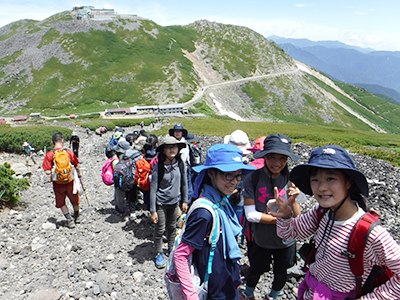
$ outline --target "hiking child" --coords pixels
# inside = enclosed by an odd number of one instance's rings
[[[357,247],[365,247],[363,253],[363,261],[364,273],[362,277],[362,284],[364,284],[374,265],[382,265],[387,267],[395,274],[386,282],[364,296],[356,296],[356,279],[352,272],[350,261],[350,253],[345,250],[350,242],[350,234],[365,212],[370,212],[363,197],[368,197],[368,183],[363,173],[357,169],[352,158],[346,150],[336,145],[326,145],[312,151],[308,164],[298,165],[290,172],[290,179],[300,190],[309,195],[313,195],[319,204],[303,215],[293,218],[291,208],[293,197],[284,203],[276,196],[276,205],[279,211],[270,213],[277,218],[277,225],[278,235],[284,238],[304,239],[315,234],[316,256],[315,262],[311,264],[305,278],[298,288],[298,299],[400,299],[400,247],[385,228],[380,225],[375,226]],[[318,223],[318,211],[323,208],[328,209]],[[292,188],[297,189],[293,184]]]
[[[170,136],[166,136],[157,148],[158,156],[158,163],[153,167],[150,194],[150,205],[151,219],[155,226],[155,236],[154,234],[156,253],[156,267],[161,268],[165,267],[165,262],[162,250],[162,237],[165,231],[168,242],[168,252],[172,250],[176,235],[176,222],[179,209],[179,203],[182,202],[182,211],[184,214],[187,210],[187,190],[186,167],[185,163],[181,160],[179,152],[186,144]]]
[[[56,203],[56,208],[60,208],[67,221],[67,226],[70,228],[74,228],[76,223],[80,223],[79,207],[80,201],[78,187],[73,185],[77,183],[74,179],[73,172],[74,174],[73,166],[76,170],[76,174],[80,179],[81,175],[78,165],[80,161],[71,150],[63,148],[64,144],[64,135],[60,132],[55,132],[52,137],[52,142],[54,146],[53,150],[46,153],[42,166],[43,169],[47,175],[51,175],[51,180],[53,183],[53,187]],[[60,171],[56,164],[60,164],[61,159],[67,167],[63,170],[63,173],[69,175],[61,180],[62,174],[57,173]],[[70,214],[65,201],[67,195],[73,207],[74,213],[73,219]]]
[[[151,185],[152,169],[150,163],[154,158],[157,154],[158,139],[156,135],[150,134],[147,138],[146,142],[143,147],[144,154],[142,159],[136,162],[136,170],[135,179],[140,191],[142,191],[143,195],[143,200],[148,210],[150,207],[150,191],[149,182]],[[143,177],[145,177],[145,183],[146,187],[143,186]]]
[[[26,142],[24,142],[23,145],[23,149],[25,153],[26,160],[26,164],[28,167],[28,162],[30,157],[31,159],[34,164],[36,164],[36,163],[33,157],[34,151],[35,150],[30,143]]]
[[[191,202],[193,191],[193,185],[191,179],[191,173],[192,173],[190,161],[190,148],[186,141],[186,139],[188,132],[184,127],[182,124],[175,124],[174,127],[169,129],[169,135],[175,137],[178,141],[186,143],[185,146],[180,151],[182,161],[184,161],[186,165],[187,179],[188,187],[188,204],[192,203]]]
[[[115,177],[114,179],[114,183],[115,191],[114,195],[115,203],[115,208],[117,212],[124,214],[129,214],[130,210],[128,206],[127,200],[125,200],[126,196],[126,191],[118,188],[115,182]],[[130,143],[125,140],[121,140],[113,148],[118,158],[118,160],[114,160],[112,166],[113,164],[113,169],[115,172],[116,166],[123,157],[127,151],[131,149]]]
[[[208,299],[238,299],[238,287],[240,283],[239,262],[241,254],[236,238],[241,232],[241,228],[234,211],[228,199],[244,176],[256,168],[245,164],[242,159],[242,152],[237,147],[227,144],[215,144],[207,150],[206,164],[194,167],[195,172],[200,173],[196,179],[193,196],[199,201],[204,197],[216,205],[221,225],[221,236],[217,242],[212,263],[212,272],[209,276],[208,287]],[[208,266],[210,246],[207,236],[210,235],[213,219],[212,214],[206,209],[201,207],[194,210],[186,221],[186,227],[180,243],[176,249],[174,259],[175,265],[185,299],[198,299],[190,275],[188,257],[192,254],[193,263],[197,268],[203,283]]]
[[[251,147],[249,139],[247,135],[244,131],[240,130],[236,130],[230,134],[224,137],[224,143],[233,145],[237,147],[242,151],[242,155],[244,163],[249,163],[248,155],[252,152],[246,149]],[[230,200],[231,204],[235,211],[238,219],[240,221],[243,214],[244,204],[244,200],[243,196],[241,192],[242,191],[243,181],[238,186],[234,193],[231,195]]]
[[[279,134],[272,134],[265,138],[263,150],[255,152],[254,158],[264,158],[265,162],[265,166],[254,172],[244,180],[244,207],[246,219],[250,222],[251,235],[254,239],[248,254],[249,258],[250,266],[246,280],[246,289],[240,294],[240,299],[254,299],[254,290],[262,274],[269,271],[272,263],[273,267],[273,278],[272,287],[265,299],[276,299],[286,283],[287,277],[287,269],[293,266],[296,260],[296,241],[293,239],[284,240],[276,235],[276,218],[268,214],[268,209],[269,201],[274,199],[274,188],[278,189],[280,198],[287,200],[290,196],[291,189],[289,180],[288,157],[295,161],[301,157],[291,152],[291,139],[285,135]],[[300,207],[298,203],[306,200],[305,195],[301,193],[297,195],[297,200],[291,201],[291,207],[295,216],[300,215]],[[276,207],[272,206],[271,209],[276,211]]]
[[[69,143],[69,145],[70,149],[72,144],[72,150],[76,157],[80,156],[78,154],[80,141],[78,135],[77,136],[76,132],[72,132]]]

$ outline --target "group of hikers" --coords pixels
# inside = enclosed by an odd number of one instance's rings
[[[121,214],[130,215],[134,212],[140,192],[154,224],[155,267],[166,270],[164,278],[170,299],[255,299],[255,289],[262,275],[272,268],[273,278],[270,290],[263,299],[278,299],[287,280],[287,270],[295,264],[297,259],[296,241],[311,238],[312,243],[305,243],[301,249],[305,254],[304,270],[306,274],[297,291],[298,299],[400,299],[400,247],[390,234],[379,222],[379,216],[368,207],[365,200],[369,193],[367,178],[357,168],[350,154],[338,145],[327,145],[311,151],[308,163],[298,165],[289,171],[288,160],[297,161],[300,157],[292,152],[290,137],[278,133],[260,137],[252,147],[246,132],[236,130],[224,138],[224,143],[213,144],[203,156],[197,138],[180,124],[175,124],[168,135],[159,137],[142,130],[126,134],[124,128],[116,128],[105,152],[108,159],[103,167],[102,178],[105,184],[114,186],[115,209]],[[61,209],[71,229],[79,222],[79,195],[73,181],[80,176],[77,153],[63,147],[64,137],[59,131],[51,137],[55,148],[46,154],[42,167],[51,178],[56,198],[56,207]],[[244,279],[246,284],[243,290],[238,289],[242,281],[240,270],[241,249],[240,244],[242,239],[246,240],[249,267]],[[318,204],[306,213],[301,211],[300,204],[308,199],[305,195],[314,196]],[[65,201],[67,195],[75,211],[72,218]],[[162,247],[165,234],[167,247]]]

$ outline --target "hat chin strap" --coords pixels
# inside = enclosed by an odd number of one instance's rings
[[[335,220],[337,211],[340,209],[348,197],[349,197],[350,193],[348,193],[344,198],[336,209],[337,210],[331,210],[333,209],[329,208],[328,217],[328,221],[326,224],[320,243],[316,246],[317,250],[321,245],[327,233],[327,238],[329,237]],[[326,245],[325,243],[325,246],[323,250],[323,256],[325,255]]]

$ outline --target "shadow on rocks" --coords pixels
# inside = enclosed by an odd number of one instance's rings
[[[152,261],[154,260],[154,256],[153,251],[154,253],[154,247],[153,249],[154,242],[152,241],[146,241],[144,242],[136,245],[134,249],[129,251],[128,252],[129,257],[141,264],[145,263],[147,261]]]

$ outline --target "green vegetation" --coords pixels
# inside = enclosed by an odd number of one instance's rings
[[[41,43],[38,47],[38,48],[42,48],[41,47],[49,44],[58,39],[61,35],[59,31],[53,28],[50,28],[45,34],[42,38],[42,42]]]
[[[387,161],[396,166],[400,166],[400,135],[379,133],[372,131],[365,131],[329,126],[298,124],[255,122],[241,122],[229,120],[205,119],[194,119],[190,120],[184,119],[176,122],[182,123],[186,129],[200,135],[220,136],[222,137],[237,129],[241,129],[247,133],[250,139],[254,140],[261,136],[265,136],[274,133],[280,133],[288,135],[294,143],[302,142],[314,146],[322,146],[328,144],[337,144],[353,152],[362,154]],[[166,126],[155,133],[157,134],[167,134],[170,127]],[[173,122],[170,123],[172,127]]]
[[[63,64],[54,57],[47,61],[43,67],[38,70],[32,69],[34,81],[27,85],[22,85],[15,81],[8,85],[0,86],[0,95],[6,99],[13,96],[18,99],[32,99],[21,109],[20,113],[26,113],[34,109],[48,115],[62,110],[65,114],[98,110],[98,100],[107,103],[102,109],[115,107],[114,102],[124,103],[125,106],[134,105],[149,105],[154,104],[154,96],[163,91],[168,91],[166,98],[179,103],[187,101],[192,98],[198,79],[193,70],[192,63],[183,55],[182,48],[190,52],[195,50],[194,42],[198,33],[192,29],[178,26],[161,27],[150,21],[141,20],[139,29],[134,31],[126,30],[117,26],[114,22],[110,22],[110,27],[117,27],[118,34],[108,31],[95,30],[91,29],[89,33],[80,32],[73,34],[62,34],[54,29],[49,29],[43,37],[39,48],[54,41],[59,43],[70,57],[80,58],[69,64]],[[175,91],[172,80],[177,79],[185,92]],[[17,57],[13,57],[1,60],[2,66]],[[62,15],[58,14],[45,21],[50,22],[52,18],[60,19]],[[37,24],[29,23],[30,28],[34,29]]]
[[[370,93],[364,89],[359,87],[335,81],[335,84],[339,86],[344,91],[356,100],[357,102],[351,100],[324,83],[313,76],[308,76],[320,86],[332,94],[341,101],[359,114],[389,133],[399,133],[400,125],[400,106],[388,102]]]
[[[27,189],[30,185],[29,179],[17,179],[12,176],[16,173],[11,169],[11,165],[7,163],[3,164],[5,165],[0,165],[0,209],[3,205],[5,203],[10,206],[13,206],[18,204],[20,200],[19,192]]]
[[[152,118],[145,118],[143,119],[124,119],[102,120],[95,120],[87,122],[78,122],[79,125],[86,128],[86,127],[93,131],[102,126],[106,127],[108,131],[109,130],[114,130],[116,126],[123,127],[130,127],[139,125],[143,120],[145,126],[149,126],[152,122],[156,122],[156,119]]]
[[[23,152],[22,144],[25,142],[30,142],[34,148],[38,150],[47,148],[48,149],[52,149],[53,145],[51,140],[53,133],[58,131],[62,132],[64,136],[66,141],[71,137],[72,130],[65,128],[61,127],[45,126],[37,126],[17,127],[13,128],[8,125],[0,125],[0,151],[8,152],[21,153]]]

